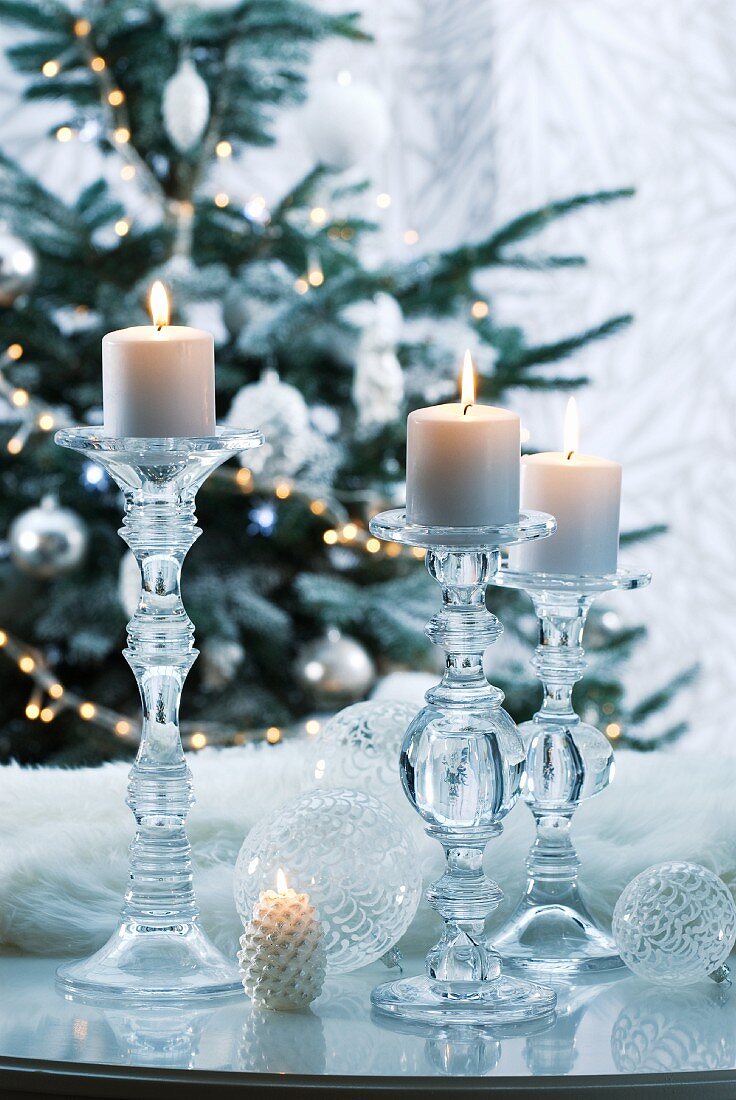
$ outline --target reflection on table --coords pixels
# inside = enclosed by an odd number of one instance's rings
[[[635,978],[582,979],[574,983],[556,983],[558,1010],[555,1022],[494,1029],[459,1026],[412,1025],[371,1014],[369,993],[385,973],[378,964],[355,973],[331,978],[310,1013],[292,1014],[254,1010],[244,997],[204,1007],[96,1006],[66,1001],[54,987],[54,960],[0,957],[0,1056],[89,1063],[285,1074],[385,1076],[408,1075],[467,1076],[473,1077],[659,1073],[736,1069],[736,993],[709,983],[672,991],[649,986]],[[417,972],[421,962],[411,959],[406,971]]]

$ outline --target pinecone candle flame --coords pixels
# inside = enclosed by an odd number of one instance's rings
[[[254,1003],[270,1009],[285,1011],[302,1011],[320,995],[325,977],[326,954],[322,939],[322,929],[314,907],[310,903],[308,895],[289,888],[283,870],[277,871],[277,889],[262,892],[240,939],[241,950],[238,955],[244,990]]]

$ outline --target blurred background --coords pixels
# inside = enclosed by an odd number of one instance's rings
[[[729,753],[727,616],[734,582],[720,564],[731,542],[724,506],[734,492],[731,251],[734,175],[729,143],[736,101],[736,12],[722,0],[663,5],[655,0],[520,0],[403,2],[367,0],[356,19],[340,4],[157,0],[76,7],[0,1],[4,54],[0,76],[0,341],[2,345],[0,666],[3,706],[0,754],[26,761],[93,762],[134,751],[137,719],[133,680],[119,654],[138,582],[116,533],[121,505],[114,487],[50,443],[56,425],[100,421],[99,340],[108,329],[143,322],[149,283],[163,277],[172,294],[177,320],[212,329],[217,343],[219,416],[264,429],[268,447],[252,467],[227,466],[201,493],[198,510],[205,532],[184,568],[184,595],[202,653],[183,697],[185,741],[189,747],[308,735],[338,706],[375,692],[416,698],[437,666],[421,631],[437,600],[420,560],[369,538],[369,515],[403,499],[404,424],[410,408],[452,398],[462,351],[470,346],[479,372],[479,397],[520,411],[530,451],[559,448],[566,397],[574,388],[581,411],[583,449],[624,463],[623,558],[656,574],[650,590],[613,598],[592,617],[586,636],[592,670],[577,692],[581,710],[616,742],[636,748],[699,746]],[[528,718],[539,697],[528,664],[535,623],[522,596],[490,592],[507,634],[488,664],[516,719]]]

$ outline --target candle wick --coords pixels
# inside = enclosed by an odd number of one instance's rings
[[[567,461],[570,461],[574,453],[575,453],[573,449],[567,453]]]
[[[157,332],[161,332],[164,326],[162,325],[164,324],[159,324],[157,327]]]
[[[470,403],[466,404],[463,409],[463,415],[467,414],[468,410],[472,408],[473,404],[471,401]]]

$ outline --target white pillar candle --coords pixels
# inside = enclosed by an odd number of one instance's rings
[[[415,410],[407,418],[407,520],[411,523],[430,526],[461,527],[492,526],[519,522],[520,419],[517,415],[505,409],[475,403],[472,361],[467,351],[463,368],[462,398],[460,402]]]
[[[214,435],[215,429],[214,341],[210,333],[194,328],[169,325],[166,293],[161,283],[155,283],[151,292],[152,325],[132,327],[107,333],[102,342],[104,429],[106,435],[114,437],[197,437]]]
[[[571,397],[565,419],[565,443],[563,452],[548,452],[523,457],[521,465],[521,508],[550,512],[557,520],[557,531],[548,538],[511,547],[508,566],[514,571],[535,572],[569,575],[614,573],[617,567],[622,469],[618,463],[594,456],[578,453],[576,403]]]

